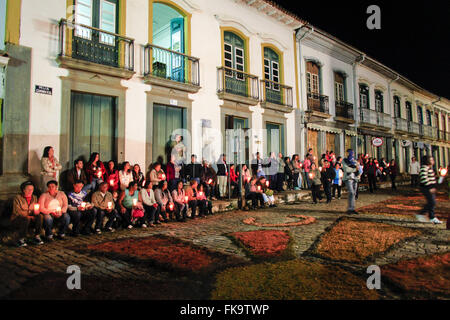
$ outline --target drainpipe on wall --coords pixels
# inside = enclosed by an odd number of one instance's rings
[[[352,64],[353,68],[353,78],[354,98],[354,105],[355,107],[354,110],[355,128],[356,134],[358,129],[360,119],[358,115],[358,111],[360,107],[359,105],[358,94],[357,94],[359,90],[358,90],[356,78],[356,68],[359,63],[363,63],[366,59],[366,55],[365,54],[361,54],[360,56],[356,58],[354,63]],[[356,139],[354,154],[358,156],[358,136],[357,134]]]
[[[388,93],[389,97],[388,98],[390,114],[391,114],[391,120],[393,117],[392,118],[393,112],[394,114],[394,122],[395,120],[395,112],[392,111],[396,111],[392,109],[392,103],[391,88],[391,84],[399,79],[400,76],[397,74],[395,79],[390,80],[388,83]],[[400,172],[402,171],[403,167],[403,162],[405,161],[400,161],[400,155],[396,154],[397,158],[398,156],[398,161],[397,160],[395,161],[400,163]],[[393,133],[394,129],[393,129],[395,124],[393,122],[392,124],[391,133]],[[400,154],[402,153],[401,151],[400,144],[398,149],[397,150]],[[392,145],[391,147],[391,154],[392,152]]]
[[[300,103],[301,107],[303,104],[303,100],[302,79],[302,61],[301,40],[302,40],[306,37],[314,32],[314,27],[311,26],[309,30],[305,32],[302,36],[299,36],[300,32],[303,28],[308,27],[308,23],[296,30],[296,38],[298,42],[299,76],[299,89]],[[306,119],[304,110],[300,110],[300,111],[303,115],[303,122],[305,130],[304,133],[304,140],[305,144],[303,149],[301,148],[300,154],[303,159],[305,155],[304,153],[308,145],[307,142],[307,121]]]

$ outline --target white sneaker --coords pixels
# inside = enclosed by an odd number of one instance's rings
[[[95,230],[96,234],[102,234],[101,230],[99,229],[97,229]]]
[[[439,220],[439,219],[435,217],[436,218],[434,218],[431,220],[430,221],[431,223],[438,224],[442,224],[443,222]]]
[[[425,216],[421,215],[417,214],[419,215],[416,215],[416,219],[420,222],[427,222],[427,220]]]
[[[126,228],[131,229],[134,227],[131,225],[132,224],[128,225],[128,227]]]
[[[147,225],[146,224],[142,224],[142,228],[147,228]]]

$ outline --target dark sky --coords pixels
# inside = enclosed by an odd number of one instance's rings
[[[433,0],[425,1],[406,1],[402,0],[380,1],[353,1],[339,0],[331,2],[318,0],[301,1],[275,0],[279,4],[315,26],[327,32],[360,50],[409,79],[418,85],[437,95],[443,96],[450,99],[450,1]],[[381,30],[369,30],[365,25],[370,14],[366,13],[368,6],[374,4],[381,8]]]

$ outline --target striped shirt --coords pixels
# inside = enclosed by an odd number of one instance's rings
[[[432,188],[436,187],[436,180],[434,170],[430,167],[423,165],[420,170],[420,185],[423,187],[428,188]]]

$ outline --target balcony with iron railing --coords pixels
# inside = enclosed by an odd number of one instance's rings
[[[348,102],[342,101],[335,101],[335,106],[336,120],[350,123],[354,123],[353,104]]]
[[[132,77],[134,73],[134,39],[129,38],[121,35],[96,28],[68,21],[62,18],[59,22],[59,52],[57,61],[61,67],[93,72],[128,79]]]
[[[278,111],[286,113],[292,112],[293,108],[293,98],[292,87],[288,86],[269,80],[261,80],[261,107]]]
[[[392,118],[390,114],[383,113],[381,112],[377,112],[377,125],[381,128],[389,129],[392,128]]]
[[[144,81],[149,84],[176,89],[192,93],[198,92],[200,88],[200,66],[199,59],[188,55],[152,44],[147,44],[144,48]]]
[[[421,124],[421,135],[427,138],[433,139],[437,139],[437,128],[433,128],[432,126],[428,125]]]
[[[374,110],[367,108],[361,108],[360,111],[360,126],[375,127],[378,125],[377,112]]]
[[[317,93],[309,92],[307,95],[307,102],[308,112],[312,113],[312,115],[315,115],[322,118],[330,118],[331,116],[329,113],[329,97],[324,95],[319,94]]]
[[[408,121],[408,132],[412,134],[419,135],[421,134],[420,124],[417,123],[412,121]]]
[[[450,132],[447,132],[443,130],[438,130],[437,132],[438,136],[438,140],[446,142],[450,142]]]
[[[247,73],[243,71],[225,67],[217,67],[217,94],[220,99],[235,102],[242,103],[248,105],[257,105],[259,102],[259,84],[258,77]]]
[[[405,119],[399,118],[395,118],[395,130],[398,131],[407,133],[408,131],[408,121]]]

